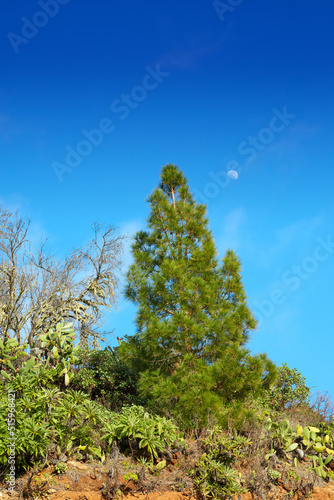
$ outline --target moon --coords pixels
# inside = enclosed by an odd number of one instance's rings
[[[234,180],[237,180],[238,178],[238,174],[235,170],[231,170],[227,172],[228,177],[229,177]]]

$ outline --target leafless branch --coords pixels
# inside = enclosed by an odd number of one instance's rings
[[[117,274],[120,269],[124,237],[117,235],[116,230],[113,226],[104,227],[96,223],[93,227],[93,238],[88,244],[73,250],[62,262],[47,252],[46,242],[42,242],[36,252],[33,253],[28,239],[29,224],[15,214],[0,208],[0,332],[5,336],[15,336],[19,342],[27,341],[33,347],[38,333],[46,331],[60,321],[73,322],[82,335],[82,339],[87,343],[89,338],[95,346],[101,338],[97,330],[105,310],[116,306],[118,282]]]

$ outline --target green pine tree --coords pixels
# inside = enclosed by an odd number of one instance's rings
[[[241,277],[241,264],[232,249],[227,251],[221,264],[218,259],[216,249],[206,216],[206,207],[195,202],[190,192],[184,175],[176,166],[168,164],[162,170],[160,184],[148,198],[151,210],[148,220],[148,230],[137,232],[132,248],[134,261],[127,274],[126,297],[139,306],[136,320],[137,332],[133,337],[126,337],[119,350],[141,374],[140,387],[143,395],[151,398],[175,415],[204,424],[209,408],[215,415],[223,405],[234,399],[242,398],[271,384],[275,372],[274,365],[263,355],[252,357],[246,347],[250,331],[256,327],[256,321],[247,305],[245,293]]]

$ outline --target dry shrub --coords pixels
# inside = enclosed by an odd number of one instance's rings
[[[244,435],[251,440],[252,444],[248,450],[247,454],[248,456],[263,455],[270,449],[270,440],[268,436],[268,432],[264,430],[264,425],[258,426],[249,427],[249,428],[243,432],[243,436]]]
[[[258,498],[266,498],[268,489],[268,476],[264,466],[263,465],[263,457],[257,456],[253,456],[248,458],[243,464],[243,474],[244,486],[252,493],[253,497]]]
[[[313,425],[318,426],[321,422],[325,422],[325,418],[311,407],[307,405],[295,405],[285,412],[286,417],[289,421],[290,425],[294,430],[297,424],[304,427],[308,425]]]
[[[312,410],[316,412],[320,416],[328,423],[334,422],[334,403],[331,398],[331,395],[327,392],[329,391],[323,392],[318,391],[318,392],[312,395],[311,401],[311,405]]]

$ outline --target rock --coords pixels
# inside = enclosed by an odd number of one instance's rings
[[[86,470],[91,469],[91,466],[80,462],[74,461],[67,461],[67,463],[68,467],[72,467],[76,468],[80,470]]]

